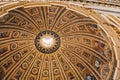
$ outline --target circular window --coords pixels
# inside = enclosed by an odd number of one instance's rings
[[[36,37],[35,41],[35,45],[38,50],[43,53],[53,53],[54,52],[59,48],[60,44],[60,38],[59,37],[55,32],[51,31],[42,31],[44,32],[40,32]]]

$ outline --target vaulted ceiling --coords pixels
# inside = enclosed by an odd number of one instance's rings
[[[9,10],[9,12],[5,14],[0,17],[0,78],[4,80],[109,80],[113,79],[117,65],[117,60],[115,56],[115,52],[113,47],[113,43],[106,33],[96,21],[90,17],[75,11],[69,9],[64,6],[60,5],[50,5],[46,6],[40,5],[36,5],[38,6],[25,7],[21,7],[23,6],[13,9]],[[55,47],[50,47],[49,49],[43,46],[41,46],[41,40],[39,40],[44,34],[47,35],[53,35],[55,42]]]

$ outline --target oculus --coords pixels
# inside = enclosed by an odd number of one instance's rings
[[[54,32],[52,31],[47,30],[39,33],[38,34],[35,39],[35,45],[38,50],[43,53],[47,54],[55,52],[59,47],[60,45],[60,39],[58,35]]]

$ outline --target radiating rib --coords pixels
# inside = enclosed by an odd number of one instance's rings
[[[87,46],[81,44],[69,42],[64,42],[63,40],[64,43],[71,44],[73,45],[82,47],[89,50],[93,52],[95,56],[99,57],[103,62],[108,63],[109,62],[107,58],[106,60],[106,57],[105,57],[98,52]]]
[[[0,55],[1,58],[0,59],[0,61],[4,60],[6,58],[7,60],[8,56],[13,56],[15,52],[19,52],[19,50],[26,48],[32,45],[33,45],[33,43],[31,44],[26,45],[26,44],[23,46],[17,49],[10,52],[8,53],[10,54],[6,54]],[[2,56],[4,55],[4,57],[1,57]]]
[[[16,65],[11,68],[9,72],[7,72],[6,76],[2,79],[7,79],[13,76],[14,73],[20,66],[27,58],[27,57],[31,55],[31,52],[35,51],[35,49],[33,49],[25,55]],[[12,72],[12,73],[11,74],[11,72]]]
[[[68,35],[59,36],[62,38],[70,36],[85,36],[88,37],[86,36],[99,40],[97,41],[102,41],[106,43],[107,43],[105,39],[101,37],[91,34],[87,33],[72,33]]]
[[[84,61],[84,57],[83,59],[82,57],[77,55],[76,53],[71,51],[64,47],[61,48],[65,49],[70,52],[74,54],[72,55],[74,55],[83,63],[84,63],[89,70],[92,71],[92,72],[96,77],[98,80],[100,80],[98,79],[102,80],[102,77],[100,75],[94,68],[91,64],[88,64],[90,63],[85,60]]]
[[[65,55],[67,54],[65,54],[61,52],[61,54],[63,54],[63,55],[69,64],[71,65],[79,79],[79,80],[83,80],[84,78],[81,74],[75,67],[73,63],[71,63],[71,62],[67,56]],[[61,47],[62,48],[63,50],[63,47]],[[65,50],[66,49],[64,49],[64,50]]]
[[[21,18],[22,17],[33,24],[36,28],[38,30],[39,30],[40,33],[39,25],[35,23],[35,21],[29,16],[30,15],[26,13],[22,11],[21,11],[18,9],[17,9],[11,12],[10,13],[17,16],[18,14]]]
[[[7,30],[8,29],[13,30],[17,30],[26,32],[32,35],[37,35],[35,33],[25,29],[19,27],[14,25],[8,24],[0,24],[0,29],[3,30],[1,29],[6,29]]]
[[[20,79],[24,80],[27,79],[27,75],[29,75],[31,70],[33,67],[33,66],[39,55],[39,53],[36,53],[36,57],[35,55],[34,58],[32,62],[30,62],[30,64],[26,71],[25,72],[22,78]]]

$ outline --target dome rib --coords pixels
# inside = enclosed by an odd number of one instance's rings
[[[88,69],[93,73],[97,80],[98,79],[102,79],[98,72],[96,71],[92,65],[90,65],[90,63],[85,60],[83,60],[85,59],[79,56],[78,58],[78,54],[77,56],[76,53],[72,52],[69,50],[64,47],[64,49],[70,52],[71,53],[73,53],[73,55],[76,55],[79,60],[82,60],[80,62],[85,64]]]
[[[34,28],[35,26],[36,30],[38,30],[40,33],[39,25],[35,23],[35,22],[31,17],[30,15],[26,13],[22,10],[22,11],[18,9],[16,9],[11,12],[10,13],[19,17],[21,17],[27,21],[29,21],[27,22],[31,24],[31,26],[29,27]],[[33,27],[33,25],[34,25],[34,26]]]
[[[91,79],[96,80],[106,80],[111,78],[109,77],[113,74],[112,71],[114,69],[114,65],[110,65],[115,62],[115,58],[111,40],[108,37],[97,22],[90,17],[82,15],[82,13],[75,12],[64,6],[52,5],[47,6],[39,5],[41,6],[24,7],[20,7],[15,9],[11,9],[8,13],[0,18],[0,70],[0,74],[3,73],[0,77],[4,80],[8,79],[10,80],[14,79],[21,80],[38,80],[36,79],[45,80],[87,80]],[[51,40],[49,44],[52,44],[49,46],[43,45],[49,40]]]

